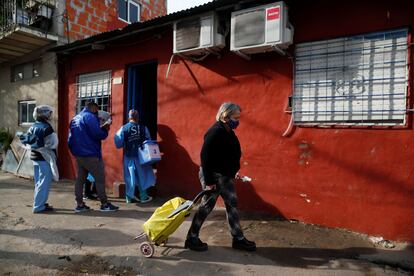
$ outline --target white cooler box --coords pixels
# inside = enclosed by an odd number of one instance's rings
[[[147,140],[142,144],[143,148],[139,148],[138,152],[139,158],[139,163],[142,165],[155,163],[161,160],[161,156],[160,152],[159,147],[156,141],[151,140]]]

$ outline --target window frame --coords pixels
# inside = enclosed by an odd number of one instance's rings
[[[365,33],[341,36],[336,38],[322,39],[306,42],[297,43],[300,45],[311,43],[322,43],[342,39],[353,38],[359,36],[370,37],[374,37],[377,35],[384,35],[384,37],[393,33],[406,32],[406,40],[404,46],[406,45],[407,47],[402,54],[406,57],[405,72],[404,96],[405,110],[395,110],[389,110],[390,114],[397,115],[399,111],[406,114],[401,114],[402,119],[397,119],[369,120],[364,117],[360,120],[355,119],[352,121],[342,119],[341,121],[336,120],[322,121],[317,122],[313,121],[295,121],[294,116],[292,119],[295,125],[301,127],[324,128],[356,128],[365,129],[369,128],[386,129],[405,129],[409,127],[410,123],[410,119],[408,115],[410,104],[411,106],[411,88],[410,84],[411,80],[411,69],[409,65],[409,62],[411,58],[411,50],[409,46],[411,42],[411,30],[408,28],[393,28]],[[297,65],[295,60],[292,87],[293,92],[292,95],[294,99],[296,95],[296,69]],[[398,95],[398,91],[392,90],[389,95],[390,95],[389,100],[393,100],[394,95]],[[291,112],[293,117],[296,112],[304,112],[301,110],[295,110],[295,105],[293,101],[292,111]],[[395,44],[388,44],[391,46],[389,47],[402,46],[397,43]],[[389,115],[388,113],[384,113],[383,116]],[[372,102],[366,102],[372,105]],[[397,111],[397,114],[391,113]]]
[[[120,18],[119,5],[119,3],[117,8],[118,20],[130,24],[138,22],[142,21],[141,20],[141,4],[133,0],[123,0],[118,0],[118,3],[121,1],[125,2],[127,4],[126,7],[126,14],[127,18],[125,19],[124,20],[121,16]],[[137,16],[138,20],[135,22],[131,22],[130,7],[130,5],[133,5],[137,7],[138,11]]]
[[[41,61],[42,60],[38,59],[32,61],[19,64],[18,64],[11,66],[10,75],[10,80],[12,83],[21,81],[25,81],[40,77],[41,77]],[[27,67],[29,66],[31,67],[29,71],[31,72],[31,76],[30,77],[26,77],[26,73],[28,72]],[[16,74],[17,72],[23,76],[20,78],[16,78]]]
[[[30,114],[29,109],[30,111],[29,105],[34,105],[35,108],[36,106],[36,100],[21,100],[23,101],[18,101],[18,125],[21,126],[31,126],[35,121],[33,117],[32,114]],[[23,122],[22,113],[22,106],[24,103],[27,107],[27,113],[26,115],[27,117],[25,122]],[[31,123],[29,118],[33,118],[33,123],[32,121]],[[31,116],[32,116],[32,117],[28,117]]]
[[[112,91],[112,70],[103,70],[89,73],[79,74],[76,78],[75,91],[76,89],[75,110],[75,114],[78,114],[84,107],[84,103],[88,101],[92,100],[98,104],[100,110],[106,111],[110,113],[112,108],[112,101],[111,97]],[[101,75],[101,78],[96,80],[90,81],[83,81],[82,78],[92,78]],[[82,93],[90,94],[85,96],[80,97]],[[106,89],[99,90],[99,87],[106,88]],[[106,100],[106,104],[104,104],[105,98]],[[107,109],[103,109],[106,105]]]

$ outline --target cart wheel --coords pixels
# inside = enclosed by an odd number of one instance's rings
[[[149,258],[151,258],[153,255],[155,251],[154,247],[151,243],[147,242],[142,242],[139,246],[139,248],[144,257]]]

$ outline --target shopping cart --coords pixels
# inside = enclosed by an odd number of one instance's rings
[[[186,219],[190,215],[193,208],[200,200],[203,196],[211,193],[211,190],[204,190],[197,195],[193,201],[184,199],[180,197],[176,197],[164,203],[161,207],[157,208],[151,217],[143,225],[143,232],[134,239],[141,241],[139,245],[139,249],[143,255],[143,256],[148,258],[152,257],[155,251],[155,246],[166,245],[169,236],[176,231],[176,230]]]

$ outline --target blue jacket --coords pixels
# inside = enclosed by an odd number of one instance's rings
[[[129,122],[120,128],[117,132],[114,138],[114,141],[117,148],[124,147],[124,155],[128,157],[138,157],[138,147],[146,140],[150,139],[150,134],[148,128],[142,125],[141,126],[137,123],[133,122]]]
[[[23,144],[27,144],[31,145],[31,149],[36,149],[44,147],[44,138],[54,132],[50,124],[46,122],[40,121],[36,121],[29,129],[26,134],[22,135],[20,139]]]
[[[90,111],[85,107],[81,112],[72,119],[70,123],[70,131],[68,141],[69,148],[72,154],[77,157],[93,157],[102,158],[101,147],[101,140],[106,139],[108,135],[108,131],[100,128],[100,124],[98,116]]]
[[[27,145],[27,144],[31,146],[31,155],[30,159],[32,160],[39,161],[43,161],[44,159],[41,154],[36,151],[36,150],[45,146],[45,140],[44,142],[45,137],[46,137],[54,132],[52,127],[51,126],[48,122],[40,121],[36,121],[29,129],[26,134],[22,135],[20,139],[23,144]]]

